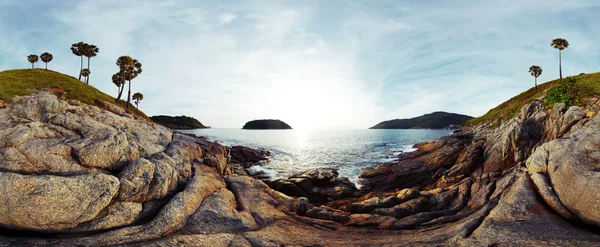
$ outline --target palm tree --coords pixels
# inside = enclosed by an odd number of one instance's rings
[[[122,94],[124,87],[124,79],[121,72],[116,72],[112,77],[112,79],[113,83],[117,86],[118,90],[118,98],[117,96],[116,101],[117,103]]]
[[[535,78],[534,80],[535,84],[536,92],[537,90],[537,79],[542,73],[542,69],[541,67],[536,65],[532,65],[529,69],[530,74]]]
[[[38,61],[38,56],[34,54],[32,54],[27,57],[28,61],[32,64],[32,70],[34,67],[34,63]]]
[[[85,44],[85,49],[83,49],[82,55],[87,57],[88,61],[88,65],[87,68],[90,69],[90,63],[91,57],[95,57],[99,51],[99,48],[94,45]],[[89,84],[89,77],[87,77],[87,79],[86,83]]]
[[[47,71],[47,64],[53,60],[53,55],[47,52],[44,52],[44,53],[40,55],[41,60],[45,63],[45,68]]]
[[[569,44],[567,40],[562,38],[557,38],[553,40],[552,41],[551,46],[559,50],[559,71],[560,79],[562,79],[562,72],[561,55],[561,51],[567,48],[568,48]]]
[[[86,78],[87,79],[91,73],[91,72],[90,70],[86,68],[87,69],[83,69],[81,72],[82,76]]]
[[[136,108],[140,109],[139,108],[139,104],[142,99],[143,101],[143,94],[142,94],[138,92],[134,94],[133,94],[132,98],[135,100]]]
[[[81,72],[83,69],[83,51],[85,48],[86,44],[82,42],[79,42],[71,45],[73,46],[70,48],[73,54],[80,57],[81,62],[80,69],[79,80],[81,80],[81,76],[82,76]]]
[[[133,59],[133,65],[126,74],[126,79],[127,79],[129,83],[129,87],[127,105],[127,109],[129,109],[129,107],[131,99],[131,80],[136,78],[138,75],[142,73],[142,64],[138,61],[135,59]]]
[[[117,59],[116,64],[119,68],[120,69],[118,73],[114,75],[113,76],[113,83],[115,83],[118,87],[120,86],[121,88],[119,92],[118,96],[115,102],[117,102],[120,100],[124,87],[125,82],[127,78],[127,75],[133,66],[134,65],[134,61],[131,57],[127,56],[122,56]]]

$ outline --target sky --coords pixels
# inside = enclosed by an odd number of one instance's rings
[[[281,119],[295,128],[368,128],[383,120],[413,117],[436,111],[445,111],[478,116],[534,85],[527,68],[534,64],[543,67],[540,83],[558,78],[558,52],[550,46],[551,40],[562,36],[571,44],[563,53],[563,76],[600,71],[600,1],[516,0],[474,1],[469,0],[359,1],[345,0],[333,1],[208,1],[186,0],[163,1],[85,0],[78,1],[16,0],[0,0],[0,70],[28,68],[27,55],[49,52],[55,56],[48,68],[74,76],[78,75],[80,60],[69,51],[71,44],[81,41],[99,46],[101,52],[91,60],[91,85],[114,97],[118,91],[110,77],[119,69],[114,63],[119,56],[128,55],[143,63],[143,73],[132,82],[132,93],[140,92],[145,96],[139,108],[149,115],[189,115],[212,127],[241,128],[245,122],[255,119]]]

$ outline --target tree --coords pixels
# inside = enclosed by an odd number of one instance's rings
[[[121,71],[119,71],[112,76],[112,80],[115,85],[117,86],[118,90],[118,95],[116,99],[116,103],[120,99],[124,88],[124,82],[125,84],[124,78],[122,75]]]
[[[142,94],[138,92],[134,94],[133,94],[132,98],[135,100],[136,108],[140,109],[139,108],[139,104],[142,99],[143,101],[143,94]]]
[[[32,70],[34,67],[34,63],[38,61],[38,56],[34,54],[32,54],[27,57],[28,61],[32,64]]]
[[[537,79],[542,73],[542,69],[541,67],[536,65],[532,65],[529,69],[529,73],[534,77],[534,81],[536,90],[537,92]]]
[[[82,76],[86,78],[87,79],[91,73],[91,72],[90,70],[86,68],[87,69],[83,69],[81,72]]]
[[[82,42],[77,42],[79,43],[72,44],[71,50],[74,55],[79,56],[81,61],[80,68],[79,80],[81,80],[81,76],[82,76],[81,72],[83,69],[83,53],[82,53],[85,48],[86,44]]]
[[[561,55],[561,51],[567,48],[568,48],[569,44],[567,40],[562,38],[557,38],[553,40],[552,41],[551,46],[559,50],[559,71],[560,79],[562,79],[562,72]]]
[[[127,109],[129,109],[129,107],[131,99],[131,80],[136,78],[138,75],[142,73],[142,64],[138,61],[135,59],[133,59],[133,65],[126,74],[126,78],[124,78],[128,80],[129,87],[127,105]]]
[[[88,65],[87,67],[89,71],[90,68],[90,63],[91,57],[95,57],[99,51],[99,48],[94,45],[86,44],[85,43],[84,48],[82,51],[82,55],[88,58]],[[86,83],[89,84],[89,77],[87,77],[87,79]]]
[[[125,82],[127,78],[127,75],[133,66],[134,61],[131,57],[127,56],[122,56],[117,59],[116,64],[119,68],[119,72],[118,72],[114,75],[113,76],[113,83],[115,83],[120,88],[118,96],[115,102],[117,102],[120,100],[124,87]]]
[[[53,55],[47,52],[44,52],[44,53],[40,55],[40,59],[45,63],[45,68],[47,71],[47,64],[53,60]]]

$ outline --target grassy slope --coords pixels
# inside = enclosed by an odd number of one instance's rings
[[[548,89],[555,87],[559,85],[558,80],[554,80],[538,85],[538,90],[532,88],[516,96],[492,109],[482,116],[468,121],[466,124],[471,126],[486,122],[490,122],[496,125],[502,122],[513,118],[524,105],[532,101],[533,99],[541,97],[545,94]],[[595,73],[591,74],[586,74],[573,77],[577,79],[577,86],[578,90],[588,95],[600,95],[600,73]]]
[[[0,72],[0,99],[10,102],[15,95],[27,95],[35,92],[41,89],[59,88],[65,91],[67,98],[76,100],[93,105],[95,100],[101,100],[111,102],[115,102],[115,98],[108,95],[91,86],[84,83],[73,77],[50,70],[38,69],[20,69],[18,70],[8,70]],[[132,104],[130,107],[132,113],[149,119],[144,113],[136,109]],[[120,101],[119,105],[124,108],[126,107],[126,102]]]

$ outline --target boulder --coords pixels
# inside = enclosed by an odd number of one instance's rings
[[[294,175],[286,179],[279,179],[272,181],[267,181],[270,187],[287,195],[297,197],[305,197],[315,202],[325,202],[337,199],[361,197],[362,193],[357,189],[355,185],[346,178],[340,177],[338,171],[335,169],[312,169],[307,171]]]
[[[259,162],[263,161],[267,161],[269,156],[271,155],[270,152],[263,150],[259,150],[243,146],[232,146],[230,149],[230,154],[232,161],[241,164],[247,168],[257,164]]]
[[[108,175],[100,174],[78,175],[66,177],[47,175],[34,176],[0,172],[0,187],[2,191],[0,195],[0,224],[10,228],[50,232],[67,230],[75,227],[79,224],[94,219],[104,208],[108,206],[112,199],[117,193],[119,186],[118,178]]]

